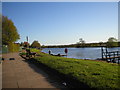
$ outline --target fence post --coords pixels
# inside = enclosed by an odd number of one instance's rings
[[[108,61],[107,56],[108,55],[107,46],[106,47],[106,54],[105,58],[106,56],[106,61]]]

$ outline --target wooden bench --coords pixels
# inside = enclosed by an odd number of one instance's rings
[[[32,58],[30,57],[34,56],[35,58],[36,54],[35,52],[31,52],[30,49],[26,49],[26,57]]]

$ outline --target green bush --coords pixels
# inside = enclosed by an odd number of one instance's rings
[[[4,45],[2,47],[2,53],[8,53],[8,47]]]
[[[9,43],[8,47],[8,51],[11,52],[18,52],[20,49],[20,45],[12,43]]]

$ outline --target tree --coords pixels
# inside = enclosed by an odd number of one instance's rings
[[[85,42],[81,37],[79,40],[80,45],[81,44],[85,44]]]
[[[33,44],[32,42],[31,47],[36,48],[40,48],[41,46],[39,42],[37,41],[33,41]]]
[[[108,40],[108,42],[117,42],[117,39],[113,37],[110,37]]]
[[[79,42],[77,42],[77,47],[84,47],[85,45],[85,39],[84,41],[81,37],[79,40]]]
[[[117,43],[118,40],[116,38],[112,37],[110,37],[107,42],[107,46],[109,47],[113,47],[118,46],[118,41]]]
[[[20,39],[20,37],[17,31],[17,29],[12,21],[13,20],[11,20],[4,16],[2,16],[2,44],[7,45],[10,43],[13,43],[19,39]]]

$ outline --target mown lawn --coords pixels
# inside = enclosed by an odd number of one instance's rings
[[[118,73],[118,71],[119,65],[117,64],[110,63],[98,61],[90,60],[84,60],[68,58],[53,56],[47,54],[41,53],[40,54],[41,56],[40,57],[36,57],[35,60],[39,63],[41,63],[46,65],[51,68],[56,70],[61,73],[67,75],[67,76],[76,78],[78,81],[83,83],[87,85],[91,88],[95,88],[100,89],[102,88],[107,89],[105,88],[112,89],[120,89],[119,84],[120,77]]]

